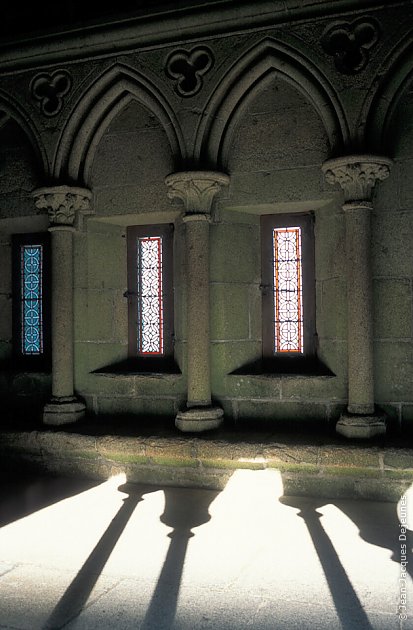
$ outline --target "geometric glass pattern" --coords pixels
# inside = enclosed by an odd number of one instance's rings
[[[43,293],[43,245],[22,245],[20,249],[21,299],[21,352],[25,355],[39,355],[43,353],[44,337],[43,324],[43,305],[42,301]]]
[[[164,351],[164,322],[163,287],[162,236],[146,236],[137,238],[137,328],[137,352],[141,355],[162,355]]]
[[[280,353],[285,352],[304,352],[303,335],[303,312],[302,277],[301,227],[273,228],[273,279],[274,301],[274,352]]]

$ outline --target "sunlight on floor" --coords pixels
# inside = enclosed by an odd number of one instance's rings
[[[355,617],[354,627],[362,627],[370,613],[386,617],[383,628],[392,628],[386,616],[394,614],[397,604],[397,582],[401,567],[396,560],[398,541],[398,522],[396,505],[349,501],[329,501],[296,497],[283,497],[282,476],[277,470],[236,470],[222,492],[184,488],[152,487],[127,484],[122,475],[44,508],[0,528],[0,557],[3,564],[12,568],[4,593],[11,609],[9,623],[17,623],[13,614],[32,614],[30,628],[41,627],[50,616],[67,614],[58,601],[67,600],[74,610],[86,607],[81,616],[87,628],[98,601],[118,610],[121,600],[123,613],[129,619],[136,615],[137,600],[144,628],[156,628],[158,599],[168,608],[171,619],[187,614],[193,605],[195,592],[198,609],[204,609],[205,620],[214,598],[245,615],[287,615],[289,606],[304,605],[309,617],[318,615],[321,601],[326,617],[326,628],[338,616],[343,623],[348,607]],[[35,580],[37,593],[35,611],[29,609]],[[126,595],[133,583],[134,603]],[[96,575],[93,579],[85,579],[88,573]]]

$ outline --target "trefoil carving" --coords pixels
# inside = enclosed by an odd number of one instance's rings
[[[352,75],[357,73],[364,69],[369,60],[369,54],[371,49],[377,42],[379,38],[379,27],[376,21],[370,18],[360,18],[352,21],[347,21],[337,22],[327,28],[324,32],[321,39],[321,44],[325,52],[333,57],[335,65],[338,71],[344,74]]]
[[[63,97],[71,90],[72,80],[70,74],[64,70],[57,70],[50,73],[39,73],[33,78],[30,84],[30,91],[33,98],[38,102],[41,112],[46,116],[51,117],[57,115],[61,110],[64,104]]]
[[[198,46],[188,51],[181,49],[175,50],[169,56],[166,62],[165,72],[167,77],[175,81],[175,90],[181,97],[190,97],[196,95],[201,89],[203,85],[203,76],[213,67],[214,61],[213,54],[209,48],[202,46]]]

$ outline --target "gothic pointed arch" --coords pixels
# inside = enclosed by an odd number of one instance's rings
[[[233,132],[250,101],[276,77],[286,81],[305,96],[319,114],[328,136],[332,154],[339,154],[349,142],[349,132],[347,120],[338,96],[322,72],[309,60],[292,47],[269,38],[266,38],[249,50],[233,64],[210,98],[203,113],[197,132],[195,146],[195,158],[208,167],[226,169]]]
[[[359,133],[359,143],[365,145],[367,150],[381,154],[390,154],[392,150],[389,128],[393,115],[401,99],[413,81],[413,42],[411,33],[408,33],[389,54],[377,74],[382,80],[378,83],[377,78],[372,82],[363,105],[358,125]]]
[[[8,94],[0,89],[0,128],[7,123],[10,119],[15,121],[25,134],[33,150],[36,161],[36,165],[40,176],[47,179],[49,172],[49,162],[46,151],[40,136],[32,120],[28,114],[20,104]]]
[[[136,70],[124,65],[116,64],[110,68],[93,83],[77,104],[63,131],[56,154],[54,163],[53,174],[56,180],[82,182],[87,185],[96,149],[103,134],[112,120],[134,99],[156,115],[167,135],[175,163],[179,166],[185,159],[185,145],[180,127],[173,111],[160,91],[150,79]]]

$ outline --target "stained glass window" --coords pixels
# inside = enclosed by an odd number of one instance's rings
[[[174,344],[173,337],[173,308],[174,304],[173,293],[173,224],[128,225],[127,232],[128,289],[126,294],[128,298],[128,319],[129,327],[128,350],[129,358],[137,359],[136,368],[143,371],[162,370],[173,361]]]
[[[12,239],[12,274],[13,300],[12,307],[13,329],[13,362],[25,370],[44,370],[49,371],[51,358],[51,294],[50,289],[51,269],[50,232],[35,233],[13,234]]]
[[[164,350],[163,311],[163,283],[162,236],[146,236],[137,239],[137,291],[138,295],[137,306],[137,325],[138,329],[137,338],[137,348],[138,354],[147,355],[161,355]]]
[[[301,227],[282,227],[273,229],[273,281],[274,303],[274,352],[304,352],[302,277],[302,260]]]
[[[22,245],[20,249],[20,267],[21,279],[20,283],[21,291],[21,316],[20,320],[21,328],[21,353],[24,355],[41,355],[44,347],[43,314],[43,246],[34,244],[32,245]]]
[[[317,348],[315,288],[315,246],[314,233],[315,217],[312,212],[298,213],[287,214],[270,214],[261,216],[261,248],[262,278],[261,282],[262,300],[262,356],[271,369],[290,370],[294,362],[298,365],[301,359],[315,357]]]

